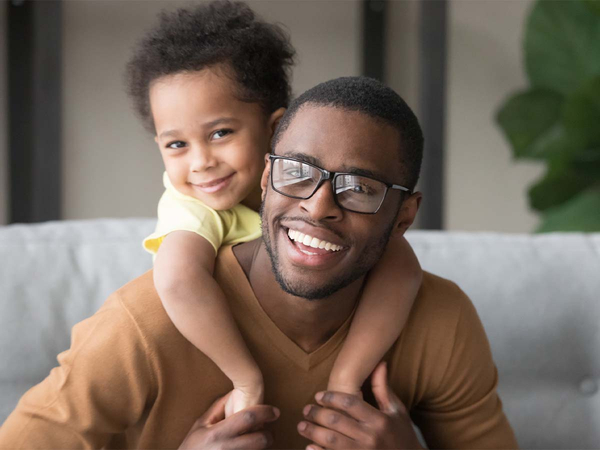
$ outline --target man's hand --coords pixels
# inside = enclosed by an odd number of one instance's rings
[[[266,423],[275,421],[280,414],[278,409],[267,405],[256,405],[225,418],[225,405],[230,395],[226,395],[215,402],[194,424],[179,449],[204,449],[208,450],[227,449],[265,449],[272,444],[272,435],[262,429]]]
[[[372,388],[380,409],[376,409],[356,396],[330,391],[317,393],[315,397],[319,405],[307,405],[303,411],[306,421],[299,422],[298,433],[315,443],[307,447],[311,450],[332,449],[422,449],[413,428],[408,412],[398,397],[392,392],[387,383],[387,372],[385,363],[379,363],[372,376]]]

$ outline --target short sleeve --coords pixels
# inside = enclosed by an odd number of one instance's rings
[[[234,245],[241,242],[247,242],[261,237],[261,226],[259,214],[244,205],[239,204],[230,210],[218,212],[221,218],[223,223],[225,223],[226,233],[222,245]]]
[[[410,413],[422,432],[430,448],[448,448],[507,449],[518,448],[512,429],[503,412],[502,404],[496,391],[498,376],[484,329],[473,305],[464,293],[460,303],[460,311],[453,339],[451,354],[438,387],[435,391],[421,400]]]
[[[174,189],[166,178],[165,183],[166,189],[161,198],[158,205],[158,222],[154,233],[144,239],[143,246],[149,253],[156,254],[164,238],[170,233],[176,231],[188,231],[198,234],[209,242],[217,253],[226,235],[226,227],[219,213],[198,200],[181,194]]]

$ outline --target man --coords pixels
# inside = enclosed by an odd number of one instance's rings
[[[290,105],[273,140],[273,150],[263,176],[263,239],[221,250],[214,275],[229,299],[241,331],[265,378],[265,405],[256,406],[224,419],[224,406],[230,383],[215,365],[177,332],[162,308],[152,283],[152,273],[147,273],[116,292],[96,314],[73,328],[72,348],[59,356],[60,367],[54,369],[46,380],[28,392],[0,430],[0,447],[31,447],[258,448],[297,448],[311,444],[311,448],[419,448],[410,419],[420,427],[429,448],[516,448],[516,443],[496,392],[497,375],[482,326],[470,301],[453,283],[427,273],[402,335],[386,357],[389,380],[385,366],[378,366],[371,383],[379,409],[353,396],[321,391],[347,331],[368,270],[377,262],[390,235],[404,233],[414,220],[421,197],[418,192],[404,197],[397,191],[388,192],[376,214],[348,214],[328,179],[319,184],[315,174],[350,172],[387,182],[415,186],[421,157],[420,129],[413,113],[395,92],[372,79],[342,78],[322,84],[306,92]],[[345,248],[334,257],[305,255],[288,236],[289,228],[324,240],[343,243]],[[287,181],[304,180],[302,196],[279,177],[288,166]]]

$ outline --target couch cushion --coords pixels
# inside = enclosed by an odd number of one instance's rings
[[[600,380],[600,234],[576,234],[515,235],[491,233],[447,233],[415,231],[407,236],[425,269],[456,282],[474,302],[488,335],[500,377],[499,390],[506,411],[522,448],[600,448],[600,395],[596,388]]]
[[[600,439],[600,396],[597,385],[600,379],[600,234],[511,235],[491,233],[453,233],[414,231],[407,235],[424,269],[454,281],[471,297],[486,328],[500,375],[499,389],[507,414],[523,448],[599,448]],[[106,220],[53,222],[36,225],[14,225],[0,228],[0,404],[0,424],[28,387],[42,380],[56,364],[56,355],[69,347],[70,329],[75,323],[94,313],[110,293],[151,267],[151,257],[141,248],[141,240],[153,230],[155,221],[151,219]]]

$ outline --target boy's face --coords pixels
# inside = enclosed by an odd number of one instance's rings
[[[267,117],[258,103],[241,102],[235,95],[236,84],[219,66],[200,71],[169,75],[156,80],[150,87],[150,103],[156,130],[156,137],[168,176],[172,184],[180,193],[197,198],[213,209],[222,210],[231,208],[259,189],[261,173],[264,167],[264,155],[268,151],[274,123],[280,115],[276,112],[271,117]]]

